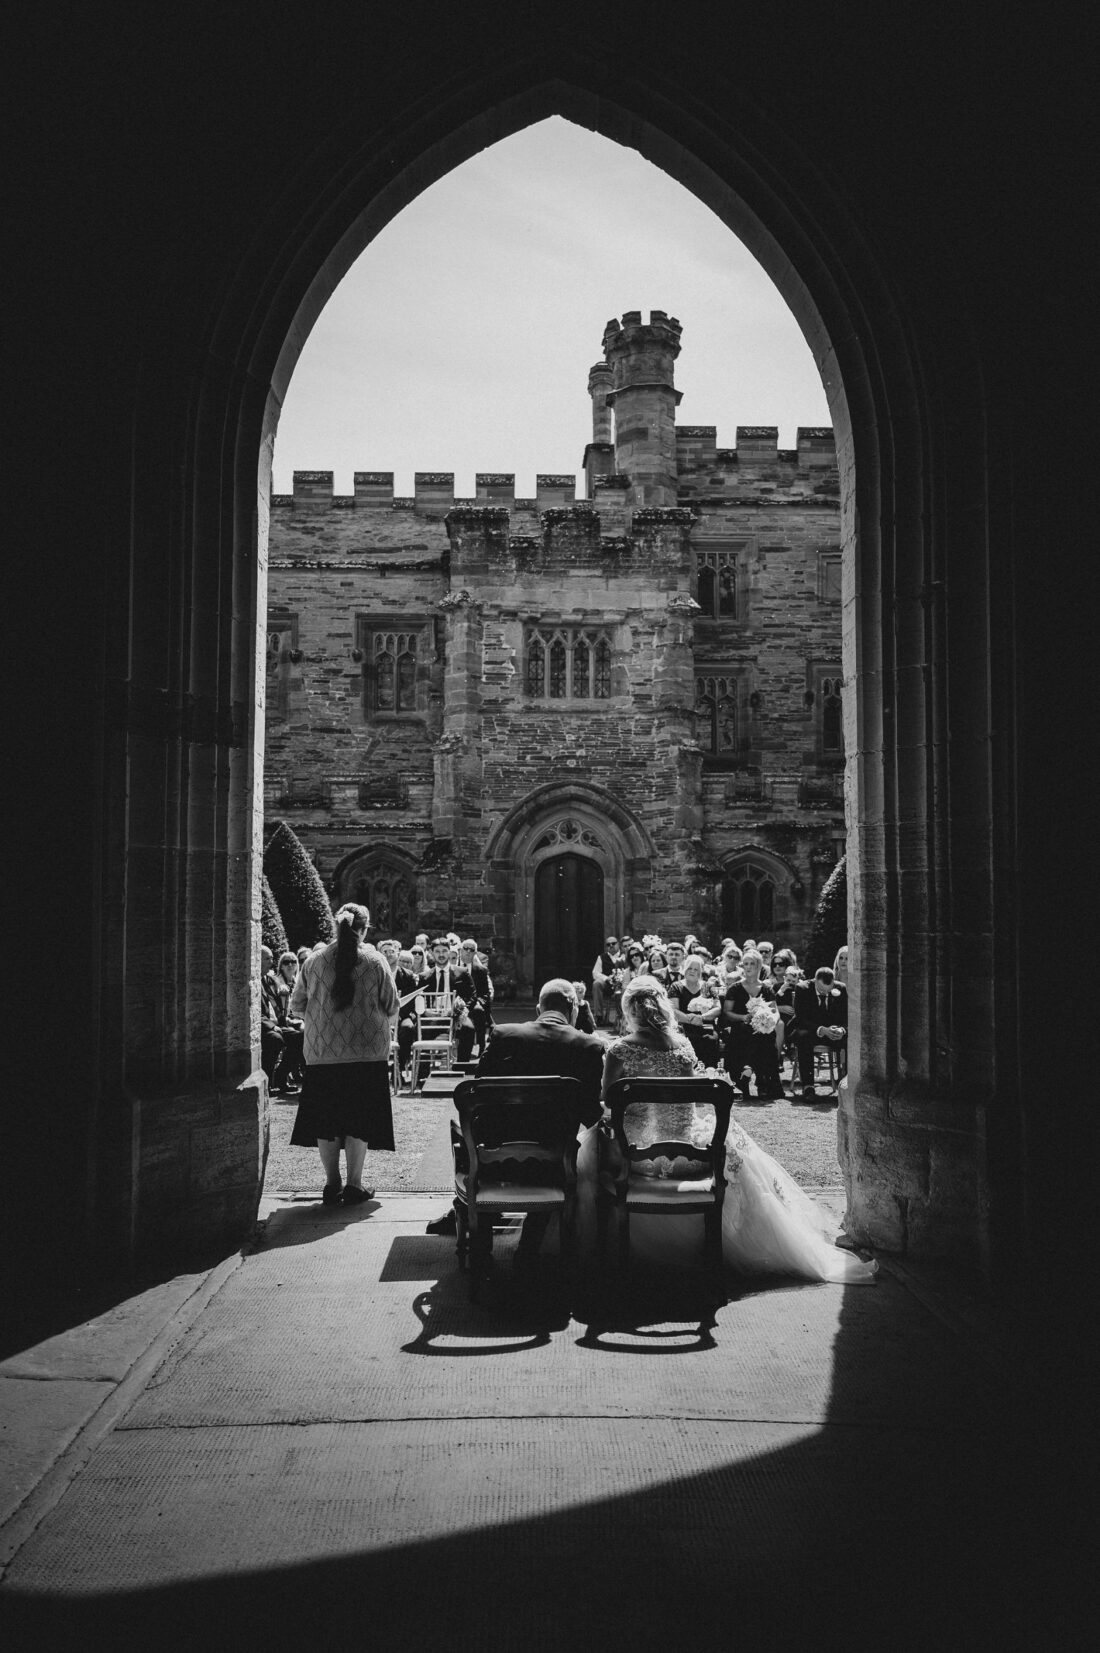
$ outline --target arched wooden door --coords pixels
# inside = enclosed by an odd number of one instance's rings
[[[536,871],[535,888],[534,986],[536,993],[545,981],[553,977],[587,981],[603,942],[603,871],[597,862],[589,857],[567,853],[543,861]]]

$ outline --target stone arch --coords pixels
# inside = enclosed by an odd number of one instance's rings
[[[331,882],[334,903],[346,900],[359,901],[371,908],[371,936],[392,935],[403,943],[408,941],[418,928],[416,858],[398,845],[376,841],[361,846],[345,855],[334,869]]]
[[[255,1000],[258,859],[265,543],[273,441],[283,395],[306,335],[341,276],[376,232],[422,189],[479,149],[553,112],[637,149],[708,204],[761,261],[797,318],[822,373],[837,437],[843,508],[846,716],[852,911],[850,1084],[840,1113],[852,1232],[884,1245],[975,1256],[986,1244],[990,1206],[984,1126],[998,1130],[1006,1231],[1013,1229],[1014,1115],[985,1111],[994,1094],[993,1051],[954,1020],[991,1014],[992,840],[1008,865],[991,804],[988,683],[964,656],[990,629],[982,376],[962,320],[969,306],[930,222],[898,229],[890,278],[833,184],[750,99],[731,99],[719,73],[672,49],[647,65],[588,40],[575,49],[555,34],[530,54],[471,57],[370,131],[362,109],[336,117],[287,185],[262,203],[217,303],[194,338],[156,329],[139,372],[133,427],[132,587],[114,615],[116,656],[127,663],[116,784],[102,828],[112,856],[102,887],[121,890],[131,843],[163,879],[157,902],[131,901],[122,930],[106,942],[105,979],[121,985],[114,1020],[127,1029],[118,1078],[139,1118],[168,1084],[193,1091],[196,1113],[209,1112],[212,1073],[245,1085],[257,1066]],[[203,1200],[188,1171],[145,1201],[125,1143],[145,1138],[128,1125],[116,1144],[98,1135],[99,1208],[123,1212],[127,1247],[160,1229],[246,1224],[246,1176],[238,1203]],[[884,1186],[869,1149],[889,1136],[895,1185]],[[149,742],[170,754],[182,741],[190,761],[125,763],[128,750],[148,759]],[[947,569],[958,569],[949,637],[944,612]],[[160,849],[145,854],[148,821],[165,821]],[[180,944],[163,936],[162,912],[178,913]],[[946,815],[950,798],[966,799],[960,823]],[[209,951],[211,927],[226,943]]]
[[[534,985],[534,909],[536,876],[541,862],[567,850],[596,862],[603,876],[605,931],[620,934],[631,924],[634,912],[649,908],[653,850],[652,841],[634,814],[603,789],[586,783],[550,783],[533,791],[492,830],[486,852],[497,927],[497,948],[516,958],[517,974],[523,985]]]

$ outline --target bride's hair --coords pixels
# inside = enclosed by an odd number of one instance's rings
[[[679,1049],[684,1046],[690,1054],[690,1044],[680,1032],[669,1000],[660,981],[652,976],[638,975],[623,990],[621,1000],[622,1014],[635,1030],[655,1033],[667,1049]]]

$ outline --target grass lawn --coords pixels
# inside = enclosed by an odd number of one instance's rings
[[[737,1103],[734,1116],[760,1146],[778,1160],[799,1183],[808,1188],[837,1187],[842,1180],[837,1158],[837,1116],[835,1106],[782,1103]],[[450,1116],[438,1101],[402,1096],[394,1100],[395,1154],[367,1152],[367,1176],[373,1187],[390,1192],[426,1186],[417,1175],[421,1155],[430,1141],[439,1135],[442,1115]],[[272,1098],[270,1143],[265,1185],[266,1193],[319,1191],[324,1181],[316,1149],[292,1147],[289,1142],[298,1100]]]

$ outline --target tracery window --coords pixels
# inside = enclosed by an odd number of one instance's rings
[[[760,863],[747,859],[727,871],[723,881],[722,898],[724,931],[739,938],[750,936],[767,938],[775,925],[776,885],[772,874]]]
[[[362,661],[364,714],[371,718],[415,715],[424,711],[425,671],[429,656],[427,622],[415,617],[394,617],[386,621],[360,616],[358,622],[358,656]]]
[[[297,647],[297,616],[284,613],[269,613],[266,629],[266,713],[269,721],[285,721],[288,715],[289,691],[289,670],[291,654]]]
[[[405,870],[383,861],[353,866],[345,878],[344,899],[366,905],[370,911],[372,930],[384,936],[392,935],[399,940],[410,940],[416,926],[416,892],[414,883]]]
[[[593,832],[570,817],[566,817],[542,834],[532,847],[532,853],[559,845],[567,848],[578,843],[599,849],[603,847],[600,840]]]
[[[695,682],[695,695],[696,741],[703,753],[715,756],[734,756],[740,749],[738,686],[737,676],[729,674],[706,674],[697,676]]]
[[[843,752],[841,681],[840,677],[825,677],[820,680],[819,701],[821,740],[822,751],[827,754],[837,755]]]
[[[525,632],[525,679],[527,695],[533,698],[603,700],[611,699],[611,643],[609,631],[599,629],[568,626],[528,626]]]
[[[698,543],[696,547],[696,598],[702,611],[701,618],[726,621],[744,618],[741,573],[747,542]]]

